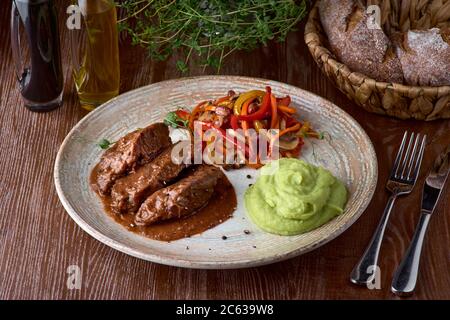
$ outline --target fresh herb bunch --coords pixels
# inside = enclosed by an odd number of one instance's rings
[[[287,35],[306,14],[308,0],[171,0],[123,0],[117,6],[123,10],[124,19],[119,20],[119,28],[128,32],[134,45],[140,45],[148,49],[150,57],[157,60],[165,60],[174,52],[180,50],[186,58],[177,61],[177,66],[180,71],[184,72],[188,71],[188,65],[191,58],[196,55],[201,65],[205,67],[212,67],[219,71],[224,59],[233,52],[237,50],[251,50],[273,39],[284,41]]]

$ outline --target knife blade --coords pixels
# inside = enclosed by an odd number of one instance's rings
[[[430,219],[438,203],[450,172],[450,145],[446,150],[438,156],[431,171],[426,179],[423,190],[421,214],[413,237],[410,245],[394,275],[391,287],[391,291],[396,294],[402,296],[406,296],[410,295],[414,292],[416,285],[418,276],[421,252],[427,229]]]
[[[448,178],[450,171],[450,146],[448,146],[446,150],[438,156],[435,162],[431,171],[427,177],[425,181],[423,192],[422,201],[422,213],[427,213],[432,214],[434,211],[442,193],[442,191]]]

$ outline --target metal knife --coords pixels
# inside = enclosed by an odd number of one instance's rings
[[[434,212],[450,172],[450,145],[436,160],[432,169],[425,182],[423,190],[421,214],[417,227],[410,245],[402,261],[396,271],[392,282],[391,291],[396,294],[402,296],[407,296],[413,294],[417,280],[419,268],[420,257],[427,228],[431,216]]]

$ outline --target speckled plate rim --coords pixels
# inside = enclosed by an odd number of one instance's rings
[[[135,89],[122,94],[114,98],[103,104],[91,112],[78,122],[68,133],[60,147],[55,160],[54,171],[54,180],[56,191],[61,202],[66,211],[75,222],[79,226],[92,237],[112,248],[129,255],[140,259],[152,262],[171,266],[196,269],[237,269],[261,266],[287,260],[309,252],[320,247],[333,240],[340,235],[352,225],[365,212],[373,197],[377,185],[378,177],[378,163],[374,147],[368,135],[358,122],[349,114],[328,100],[310,92],[291,85],[272,80],[260,78],[239,76],[200,76],[198,77],[187,77],[162,81]],[[209,79],[222,79],[228,81],[239,81],[243,80],[264,82],[277,84],[289,87],[294,90],[329,102],[333,107],[338,108],[333,111],[350,120],[366,142],[368,147],[368,153],[367,157],[372,160],[372,171],[369,173],[371,182],[368,187],[367,194],[367,201],[360,206],[357,212],[348,221],[325,238],[306,247],[302,247],[288,253],[255,259],[242,260],[238,262],[225,263],[221,262],[220,264],[209,261],[194,261],[176,258],[164,257],[157,254],[145,254],[131,247],[109,238],[102,233],[91,226],[82,219],[70,204],[63,191],[60,183],[59,168],[65,148],[73,134],[87,121],[91,118],[102,112],[111,103],[119,99],[123,100],[149,88],[154,85],[165,86],[172,86],[185,81],[199,80],[207,80]]]

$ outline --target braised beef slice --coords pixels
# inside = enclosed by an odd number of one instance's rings
[[[94,169],[96,191],[103,195],[108,194],[115,180],[140,166],[151,161],[165,148],[171,145],[171,140],[169,136],[169,131],[166,125],[162,123],[155,123],[143,129],[137,130],[128,134],[120,139],[109,149],[103,155],[100,161]]]
[[[156,222],[169,219],[178,218],[189,215],[193,213],[207,204],[213,193],[218,180],[223,174],[221,170],[213,166],[205,165],[199,165],[184,178],[170,186],[162,189],[154,193],[146,199],[139,209],[135,217],[136,224],[141,225],[149,225]]]
[[[111,207],[114,212],[119,213],[127,212],[132,213],[138,210],[143,201],[149,196],[158,190],[165,187],[176,179],[182,170],[189,166],[183,162],[179,163],[176,158],[173,162],[172,155],[172,150],[181,144],[177,143],[169,147],[153,161],[144,165],[132,173],[117,180],[112,189],[111,194]]]

